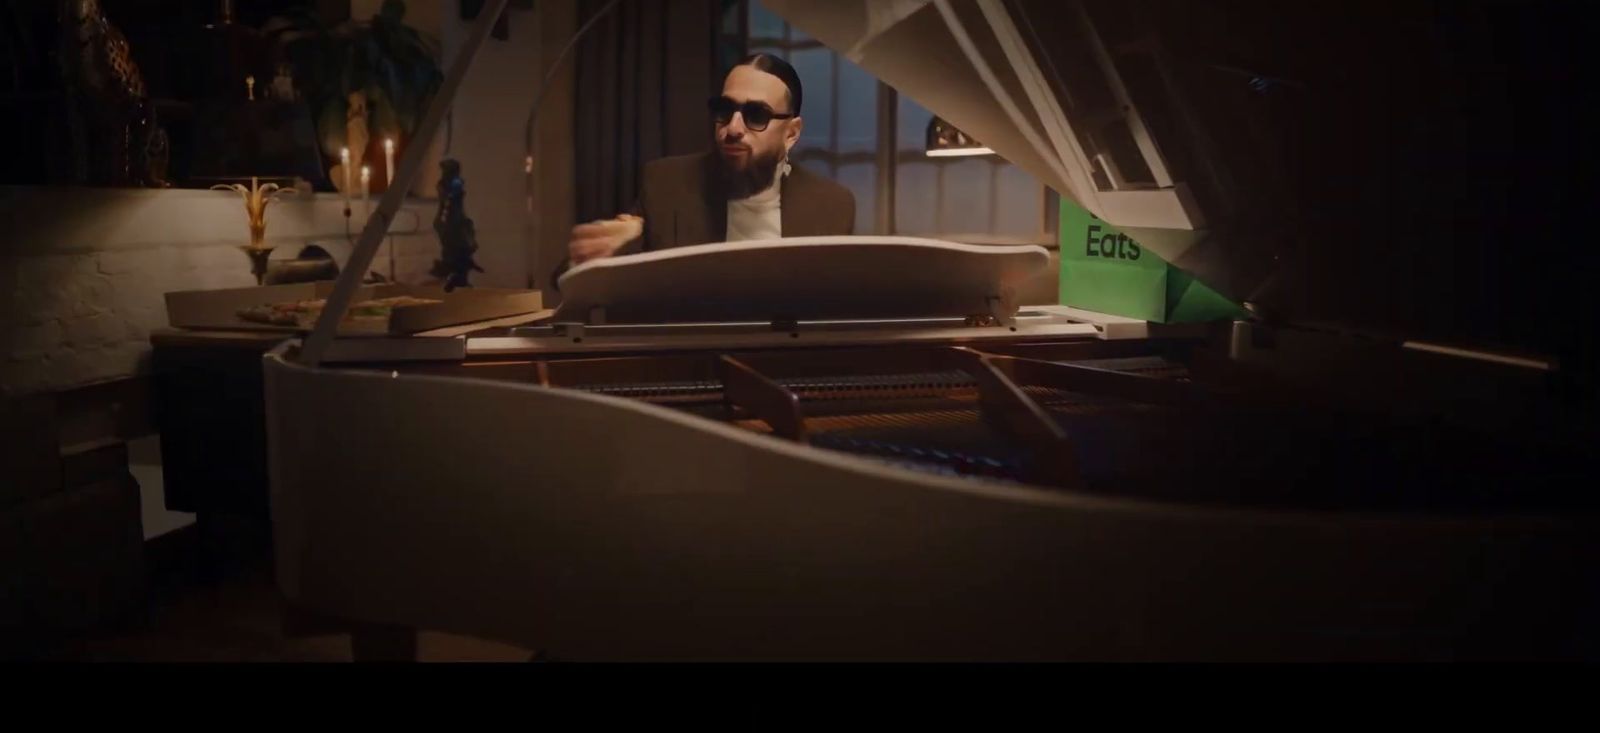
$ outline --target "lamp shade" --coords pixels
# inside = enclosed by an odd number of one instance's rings
[[[946,157],[988,155],[993,155],[994,151],[975,140],[936,115],[930,119],[926,133],[926,155],[930,157]]]

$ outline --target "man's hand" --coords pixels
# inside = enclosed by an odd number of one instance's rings
[[[579,225],[572,230],[572,237],[569,243],[569,256],[573,265],[581,264],[589,260],[610,257],[625,244],[639,236],[642,232],[644,222],[642,218],[628,214],[623,214],[611,220],[597,221]]]

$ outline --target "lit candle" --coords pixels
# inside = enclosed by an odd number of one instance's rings
[[[361,171],[361,187],[364,217],[370,218],[371,211],[369,195],[370,167],[363,164]]]
[[[348,147],[341,148],[340,157],[343,174],[343,185],[341,188],[341,192],[345,201],[346,209],[349,208],[352,186],[350,158],[350,152]]]
[[[395,144],[392,138],[386,138],[384,142],[386,169],[386,189],[391,186],[394,176],[394,160]]]

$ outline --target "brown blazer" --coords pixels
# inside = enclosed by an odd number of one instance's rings
[[[644,219],[644,234],[621,247],[615,254],[622,255],[699,244],[726,241],[727,198],[715,169],[717,153],[713,152],[662,158],[646,164],[642,171],[639,198],[629,212]],[[853,193],[846,187],[794,165],[781,183],[781,224],[783,237],[850,235],[854,233],[855,201]],[[570,265],[565,259],[552,276],[552,285]]]

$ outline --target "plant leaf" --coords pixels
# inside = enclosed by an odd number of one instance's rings
[[[412,133],[425,108],[443,81],[438,40],[403,24],[407,9],[403,0],[387,0],[369,22],[344,21],[336,25],[325,24],[306,6],[285,11],[286,22],[272,21],[271,32],[294,70],[296,84],[313,110],[320,144],[331,157],[345,145],[347,98],[351,92],[362,92],[368,99],[369,130],[384,137]]]
[[[378,16],[389,19],[396,23],[401,22],[406,14],[406,7],[403,0],[385,0]]]

